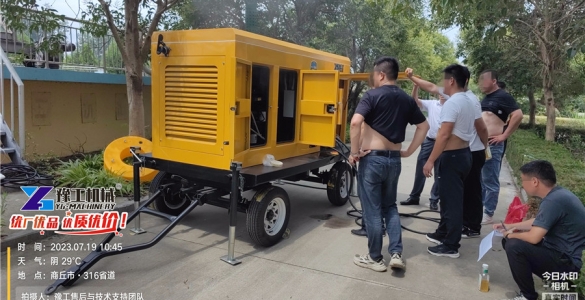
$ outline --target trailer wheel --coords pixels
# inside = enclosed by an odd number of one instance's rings
[[[269,186],[258,190],[250,202],[247,212],[246,226],[250,237],[257,245],[268,247],[274,245],[280,241],[287,228],[290,216],[290,203],[289,198],[285,190],[279,187]]]
[[[162,195],[153,201],[154,208],[159,211],[165,213],[172,215],[177,216],[189,206],[190,200],[184,196],[180,196],[180,190],[181,186],[178,182],[166,191],[163,191]],[[150,185],[149,192],[151,196],[158,191],[159,186],[174,182],[171,178],[172,174],[161,171],[155,176]]]
[[[327,195],[329,200],[333,205],[338,206],[342,206],[346,204],[349,199],[352,186],[353,182],[352,171],[350,165],[342,161],[335,163],[329,172],[329,176],[327,186]]]

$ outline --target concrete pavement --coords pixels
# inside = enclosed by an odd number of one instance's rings
[[[353,219],[345,214],[352,206],[334,207],[329,203],[324,190],[282,184],[291,200],[290,236],[271,248],[256,247],[251,241],[245,227],[245,215],[239,213],[236,242],[236,256],[243,263],[234,267],[220,260],[227,252],[228,220],[227,210],[210,206],[198,207],[154,247],[140,251],[104,258],[92,267],[88,276],[104,271],[114,275],[115,279],[80,279],[71,287],[61,287],[48,299],[55,299],[56,293],[61,293],[62,299],[72,299],[72,293],[141,293],[143,299],[357,299],[499,299],[512,298],[517,288],[513,280],[498,236],[494,240],[494,247],[477,263],[480,238],[462,240],[461,257],[457,259],[430,256],[425,249],[432,244],[422,235],[403,230],[404,255],[407,266],[406,272],[389,271],[380,273],[355,266],[352,261],[354,254],[367,254],[367,238],[350,235],[350,229],[357,228]],[[11,299],[21,299],[21,293],[40,293],[53,282],[51,272],[68,270],[67,257],[85,257],[90,251],[51,252],[54,243],[99,243],[103,237],[76,237],[55,235],[40,241],[45,247],[44,251],[34,251],[32,240],[22,253],[16,248],[11,248]],[[142,216],[142,227],[149,232],[133,237],[126,229],[123,237],[113,239],[126,246],[150,240],[164,227],[166,221],[148,216]],[[499,178],[502,184],[496,219],[503,219],[516,191],[508,169],[504,167]],[[406,199],[412,187],[417,152],[410,157],[403,160],[402,173],[399,183],[398,201]],[[492,290],[487,293],[478,292],[478,279],[482,263],[488,263]],[[420,231],[432,231],[437,227],[436,223],[410,218],[402,218],[402,225]],[[400,213],[410,213],[425,209],[433,179],[426,183],[419,208],[399,206]],[[2,252],[2,296],[6,295],[6,252]],[[51,257],[58,257],[59,266],[50,266]],[[491,226],[483,226],[482,236],[492,231]],[[409,127],[407,141],[412,138],[414,127]],[[19,265],[18,257],[25,257],[25,265]],[[24,272],[26,280],[19,280],[19,272]],[[438,217],[438,213],[426,213],[431,217]],[[309,183],[301,183],[318,187],[325,186]],[[384,247],[389,245],[386,237]],[[39,280],[34,279],[38,271]],[[387,262],[390,256],[385,252]]]

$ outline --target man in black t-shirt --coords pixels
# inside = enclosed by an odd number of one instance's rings
[[[507,92],[506,87],[508,86],[504,83],[506,82],[498,81],[497,84],[500,89]],[[507,129],[510,118],[508,116],[508,121],[507,119],[506,123],[503,128],[503,132],[502,132],[503,134],[506,130]],[[505,155],[505,153],[507,146],[507,139],[503,142],[504,144],[504,148],[502,154],[503,155]],[[500,160],[500,165],[502,164],[503,158],[501,162]]]
[[[373,75],[374,89],[367,91],[358,105],[351,121],[350,131],[351,141],[351,152],[349,160],[353,166],[359,160],[358,177],[358,193],[361,201],[363,212],[363,220],[366,224],[369,253],[365,255],[356,255],[353,262],[359,266],[382,272],[387,270],[381,251],[383,242],[382,231],[382,219],[384,219],[390,242],[388,250],[391,255],[389,267],[404,269],[405,263],[402,257],[402,241],[400,219],[396,204],[398,179],[401,172],[401,157],[408,157],[420,146],[425,138],[429,125],[413,98],[396,86],[399,69],[397,59],[390,57],[383,57],[375,61]],[[402,151],[402,143],[405,139],[406,126],[410,123],[417,127],[414,137],[407,150]],[[362,123],[364,126],[362,134]]]
[[[567,279],[577,279],[578,273],[582,266],[582,254],[585,249],[585,207],[578,197],[569,191],[556,185],[556,176],[553,165],[546,161],[538,160],[527,163],[520,168],[522,186],[528,195],[538,197],[542,199],[536,218],[513,224],[495,225],[493,227],[504,234],[502,244],[506,252],[513,277],[523,294],[513,299],[523,299],[536,300],[539,296],[534,287],[533,274],[541,278],[550,280],[553,273],[570,275],[559,279],[567,283]]]
[[[486,161],[482,169],[482,190],[484,210],[482,225],[493,223],[493,216],[497,206],[500,188],[499,176],[501,167],[501,162],[503,158],[504,142],[519,126],[524,115],[515,100],[510,94],[499,88],[497,84],[498,80],[496,72],[492,70],[486,70],[481,73],[478,82],[480,89],[485,96],[481,102],[482,112],[482,117],[488,130],[489,142],[489,147],[492,158]],[[504,127],[509,117],[510,119],[507,127],[504,132]]]

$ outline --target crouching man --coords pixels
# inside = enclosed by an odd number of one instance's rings
[[[585,206],[573,193],[556,185],[556,176],[554,168],[549,162],[540,160],[529,162],[520,168],[522,183],[523,188],[529,196],[535,196],[542,199],[538,212],[535,218],[515,224],[505,224],[505,229],[501,224],[493,225],[494,229],[498,230],[505,235],[502,243],[507,255],[513,277],[521,292],[519,296],[513,299],[522,300],[536,300],[538,296],[533,281],[533,273],[542,278],[543,274],[579,272],[582,265],[581,257],[585,247]]]

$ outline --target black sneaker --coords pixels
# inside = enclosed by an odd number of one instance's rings
[[[461,237],[464,238],[476,238],[480,236],[482,234],[478,231],[475,231],[470,229],[466,227],[464,227],[462,231]]]
[[[439,235],[435,233],[429,233],[425,235],[427,240],[436,244],[441,245],[443,242],[444,237]]]
[[[439,256],[443,256],[453,258],[458,258],[460,255],[458,251],[450,249],[450,248],[442,244],[437,246],[427,248],[428,252],[432,255]]]

